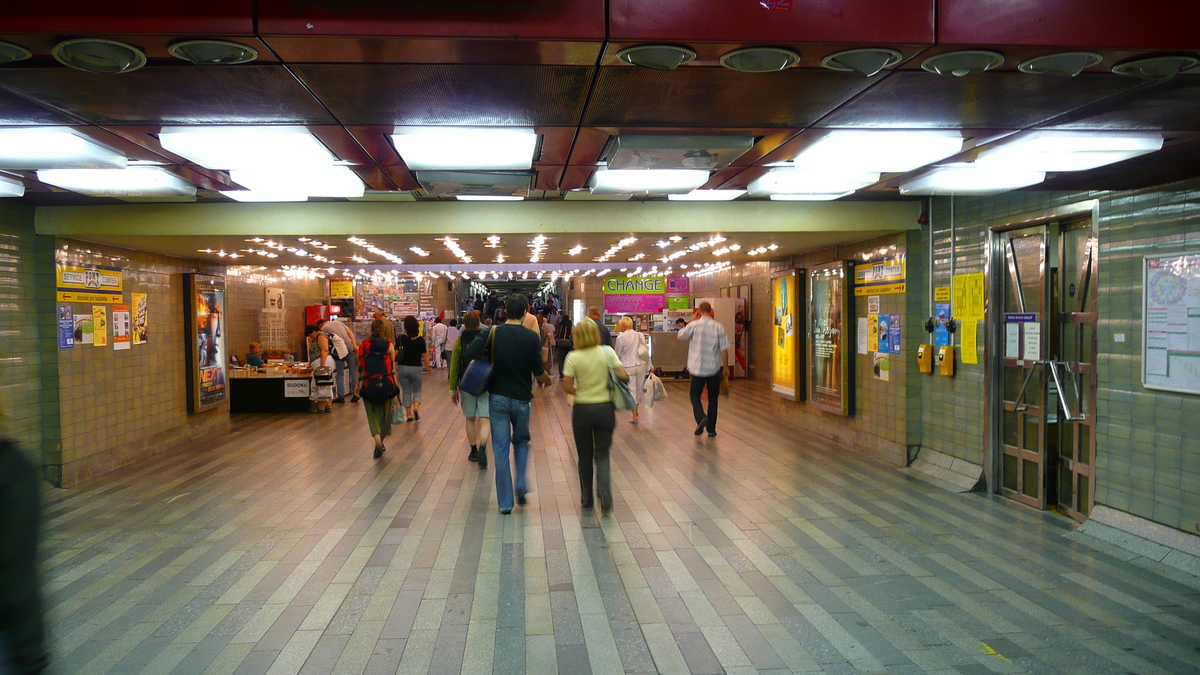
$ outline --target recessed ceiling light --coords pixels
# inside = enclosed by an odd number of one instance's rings
[[[169,127],[161,129],[159,140],[165,150],[181,156],[206,168],[221,170],[282,167],[289,170],[301,167],[319,167],[330,166],[335,158],[304,126],[257,126]]]
[[[685,47],[670,45],[640,45],[621,50],[615,55],[619,60],[637,66],[658,70],[673,70],[695,59],[697,55],[695,51]]]
[[[847,191],[852,191],[878,182],[880,174],[876,172],[854,171],[831,171],[788,169],[773,169],[750,184],[749,193],[756,196],[778,194],[836,194],[840,196]]]
[[[957,77],[981,73],[999,66],[1005,61],[1004,56],[998,52],[983,50],[964,50],[939,54],[926,59],[921,65],[922,69],[932,73]]]
[[[25,190],[24,184],[21,181],[3,176],[0,176],[0,197],[23,197]]]
[[[1137,77],[1148,80],[1164,80],[1173,77],[1182,71],[1194,67],[1200,63],[1200,59],[1190,53],[1181,55],[1168,55],[1154,56],[1134,59],[1118,64],[1112,68],[1112,72],[1122,75]]]
[[[926,195],[977,195],[994,194],[1032,185],[1042,182],[1045,177],[1045,172],[1024,170],[994,169],[969,164],[934,168],[933,171],[901,185],[900,190],[901,194]]]
[[[124,169],[45,169],[37,171],[39,181],[69,190],[93,196],[108,197],[147,196],[194,196],[196,187],[186,181],[158,167],[133,167]]]
[[[1163,139],[1160,133],[1113,133],[1039,130],[1021,134],[1012,141],[981,152],[976,162],[980,167],[1054,172],[1087,170],[1154,152],[1162,148]]]
[[[668,195],[668,200],[673,201],[731,201],[747,193],[746,190],[704,190],[698,189],[685,194],[672,194]]]
[[[397,151],[410,170],[527,170],[531,168],[538,137],[535,131],[529,128],[488,128],[447,126],[431,127],[397,128],[391,137]]]
[[[1094,52],[1065,52],[1040,56],[1024,61],[1018,65],[1018,70],[1025,73],[1054,75],[1069,77],[1075,77],[1084,70],[1100,63],[1103,59],[1102,55]]]
[[[263,193],[294,194],[304,194],[310,197],[340,197],[344,198],[361,197],[364,193],[365,187],[362,181],[349,167],[343,166],[311,167],[280,167],[269,169],[235,169],[230,172],[231,178],[236,182],[254,191]]]
[[[800,59],[800,55],[792,50],[773,47],[751,47],[731,51],[721,56],[720,61],[721,65],[732,70],[749,73],[762,73],[780,71],[794,66]]]
[[[179,41],[168,46],[168,52],[177,58],[191,62],[197,65],[233,65],[249,62],[258,58],[258,52],[253,48],[243,44],[229,41],[205,39]]]
[[[88,72],[106,74],[119,74],[138,70],[146,64],[147,60],[144,52],[136,47],[125,43],[99,38],[79,38],[59,42],[52,49],[52,56],[61,63],[71,68]]]
[[[863,48],[842,51],[827,56],[822,59],[822,66],[832,70],[846,72],[858,72],[868,77],[875,75],[884,68],[898,63],[903,57],[899,51],[883,48]]]
[[[795,167],[819,171],[840,170],[875,172],[906,172],[953,155],[961,150],[963,139],[960,131],[920,130],[916,131],[898,130],[855,130],[844,129],[833,131],[801,152],[794,160]]]
[[[68,130],[53,128],[10,128],[0,130],[0,169],[13,169],[28,170],[62,168],[124,168],[128,165],[127,158],[122,154],[101,145]]]
[[[675,170],[602,170],[594,172],[592,180],[592,194],[611,194],[634,193],[657,194],[682,194],[690,192],[704,184],[709,179],[709,172],[705,170]]]
[[[32,57],[32,53],[27,49],[16,44],[0,41],[0,65],[2,65],[18,61],[26,60]]]

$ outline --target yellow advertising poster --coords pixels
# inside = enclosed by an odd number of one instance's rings
[[[148,340],[148,303],[147,294],[143,293],[131,293],[132,321],[131,333],[133,344],[146,344]]]
[[[984,273],[973,273],[971,274],[958,274],[953,276],[952,299],[952,316],[960,320],[979,319],[984,318]]]
[[[331,279],[329,282],[331,298],[354,298],[353,279]]]
[[[964,364],[978,364],[978,350],[977,337],[978,319],[972,317],[971,319],[963,320],[961,324],[961,359]]]
[[[68,303],[95,303],[118,304],[123,302],[123,282],[121,269],[112,267],[98,266],[75,266],[58,263],[56,267],[56,289],[58,301]]]
[[[103,346],[107,345],[108,328],[107,323],[107,307],[100,305],[94,305],[92,308],[93,322],[93,342],[94,346]]]
[[[772,371],[772,391],[785,397],[799,401],[799,318],[797,310],[799,301],[796,274],[793,272],[786,275],[776,277],[771,280],[771,294],[773,310]]]
[[[879,314],[868,314],[867,318],[868,324],[868,352],[875,352],[879,350],[878,343],[879,339],[878,330],[878,324]]]

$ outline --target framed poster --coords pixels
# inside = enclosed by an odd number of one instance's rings
[[[1143,387],[1190,394],[1200,394],[1200,251],[1180,254],[1145,256],[1143,266],[1142,383]]]
[[[801,379],[803,355],[801,334],[804,324],[800,314],[803,278],[798,270],[790,270],[772,278],[770,283],[772,306],[772,362],[771,385],[773,393],[792,400],[803,400],[805,391]]]
[[[217,407],[226,400],[227,392],[226,364],[227,360],[223,326],[225,286],[224,278],[199,274],[185,274],[185,339],[189,364],[187,376],[189,412],[201,412]]]
[[[723,298],[730,298],[730,287],[722,287],[719,291],[719,296]]]
[[[750,322],[752,318],[751,314],[752,310],[751,286],[748,284],[744,284],[737,287],[737,297],[746,300],[744,314],[744,319],[746,322]]]
[[[853,297],[853,270],[849,261],[840,261],[809,268],[809,318],[808,355],[810,366],[810,385],[809,402],[817,408],[834,414],[846,416],[853,414],[853,369],[854,336],[845,324],[854,316],[851,304]]]

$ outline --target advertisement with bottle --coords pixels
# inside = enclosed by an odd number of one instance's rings
[[[191,362],[189,370],[189,411],[199,412],[213,408],[225,401],[227,395],[226,362],[226,351],[223,329],[225,282],[223,278],[197,274],[185,275],[187,323],[186,335],[188,351]]]

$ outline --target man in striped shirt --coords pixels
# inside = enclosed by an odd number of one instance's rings
[[[722,369],[727,360],[729,343],[724,327],[713,319],[713,308],[709,302],[701,302],[694,312],[693,321],[678,332],[678,338],[689,342],[687,367],[691,377],[690,397],[697,426],[693,434],[699,436],[707,429],[708,437],[715,437]],[[708,391],[708,408],[707,413],[701,403],[701,393],[706,387]]]

